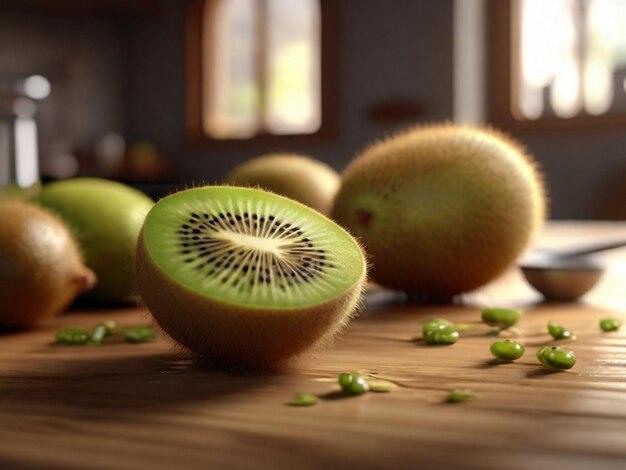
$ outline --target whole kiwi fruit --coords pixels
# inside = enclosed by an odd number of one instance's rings
[[[366,264],[360,245],[345,230],[321,214],[293,200],[252,188],[209,186],[182,191],[161,199],[148,214],[138,240],[137,257],[137,276],[141,295],[161,328],[177,342],[217,366],[235,370],[271,369],[311,348],[324,344],[347,324],[359,303],[366,275]]]
[[[447,301],[457,294],[473,290],[495,278],[510,266],[523,251],[544,221],[546,210],[546,198],[542,179],[531,158],[516,142],[495,130],[445,124],[433,124],[403,132],[372,145],[354,159],[344,172],[342,186],[335,200],[332,216],[362,240],[372,261],[371,278],[381,285],[408,292],[417,299]]]
[[[329,166],[322,162],[303,155],[288,153],[277,153],[264,155],[250,160],[234,168],[224,179],[224,183],[239,186],[258,187],[296,200],[326,215],[330,213],[333,200],[339,188],[341,180],[339,174]]]
[[[36,206],[17,200],[0,200],[0,327],[22,329],[31,328],[44,319],[61,313],[78,294],[92,288],[96,280],[94,273],[83,265],[80,252],[72,236],[63,223],[46,211]]]
[[[60,216],[70,228],[78,241],[84,253],[86,263],[97,275],[99,282],[95,289],[84,296],[91,301],[114,304],[135,301],[137,297],[134,269],[134,256],[137,237],[145,216],[154,203],[145,193],[118,182],[96,178],[74,178],[50,183],[44,186],[38,200],[40,204]]]

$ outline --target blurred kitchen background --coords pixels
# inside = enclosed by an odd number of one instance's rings
[[[229,169],[249,158],[271,151],[293,151],[311,155],[340,170],[369,142],[416,123],[444,120],[493,125],[519,138],[542,165],[550,189],[552,219],[626,219],[626,0],[147,0],[0,0],[0,153],[30,141],[37,132],[40,171],[44,181],[78,175],[102,176],[127,182],[155,197],[185,186],[219,181]]]

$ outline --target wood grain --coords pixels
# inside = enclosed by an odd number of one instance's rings
[[[162,336],[150,344],[133,345],[118,343],[94,347],[59,347],[51,343],[55,331],[63,325],[90,326],[106,318],[124,325],[147,323],[150,315],[140,309],[73,312],[48,323],[38,331],[0,335],[0,468],[151,468],[349,468],[579,469],[624,468],[626,460],[626,327],[617,333],[602,333],[597,326],[600,318],[611,316],[626,320],[625,259],[623,250],[611,256],[612,265],[601,285],[580,304],[540,304],[515,271],[455,306],[415,306],[404,303],[402,296],[375,288],[368,294],[367,308],[332,349],[309,358],[280,374],[257,376],[234,376],[204,369],[179,352]],[[420,322],[439,315],[455,322],[477,322],[482,305],[496,305],[524,306],[526,312],[518,338],[527,345],[527,354],[514,364],[491,365],[488,348],[494,338],[485,335],[487,328],[479,324],[467,332],[455,346],[430,347],[420,342]],[[566,344],[577,353],[578,363],[571,371],[551,373],[538,366],[533,354],[539,345],[550,343],[544,327],[549,319],[563,323],[577,334],[577,339]],[[337,393],[336,376],[343,370],[363,370],[399,384],[392,393],[346,398]],[[597,236],[626,235],[626,225],[582,226],[553,226],[542,242],[551,245]],[[322,399],[315,407],[294,409],[283,404],[299,391],[318,394]],[[478,400],[457,405],[443,403],[448,390],[468,387],[478,395]]]

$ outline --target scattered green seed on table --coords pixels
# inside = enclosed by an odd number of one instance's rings
[[[302,407],[311,406],[317,404],[319,400],[318,397],[312,394],[299,393],[295,395],[293,400],[286,404],[290,406],[295,406]]]
[[[449,403],[459,403],[475,399],[476,395],[470,390],[455,389],[449,392],[446,401]]]
[[[490,348],[490,351],[495,358],[500,360],[507,361],[513,361],[520,358],[524,354],[525,350],[524,346],[514,341],[507,339],[508,340],[498,341],[493,343]]]
[[[617,331],[621,327],[621,323],[619,320],[612,318],[606,318],[608,319],[604,319],[600,320],[600,327],[602,331],[606,332],[610,332]]]
[[[89,343],[97,345],[102,344],[102,342],[107,335],[107,329],[104,324],[100,324],[93,328],[91,335],[89,339]]]
[[[552,347],[542,347],[537,352],[537,357],[543,365],[550,368],[566,370],[572,368],[576,362],[575,354],[571,351],[563,349],[559,347],[554,346]]]
[[[360,395],[369,392],[370,388],[368,383],[364,377],[360,376],[355,376],[349,386],[343,391],[351,395]]]
[[[369,387],[369,392],[387,393],[391,391],[396,388],[395,384],[389,381],[381,379],[373,378],[365,378],[366,381]]]
[[[131,327],[127,327],[123,329],[123,334],[127,342],[134,343],[143,343],[152,341],[155,337],[154,332],[152,326],[133,326]]]
[[[453,323],[445,319],[441,318],[435,318],[425,322],[422,326],[422,331],[424,336],[430,331],[434,329],[439,329],[445,327],[454,327]]]
[[[548,351],[544,355],[545,359],[549,366],[558,369],[569,369],[573,367],[576,363],[576,359],[575,354],[571,351],[553,347]]]
[[[495,308],[486,308],[481,313],[481,318],[483,322],[490,326],[495,326],[503,329],[512,327],[522,318],[523,312],[517,309]]]
[[[453,344],[457,342],[459,338],[459,332],[452,326],[448,326],[442,325],[438,328],[429,329],[424,336],[424,340],[426,344],[431,345],[449,345]]]
[[[573,335],[571,331],[568,330],[562,326],[552,321],[549,321],[547,326],[548,332],[555,340],[566,339],[572,338]]]
[[[545,360],[544,356],[546,352],[551,348],[547,346],[542,346],[544,347],[541,347],[537,350],[536,355],[537,359],[541,362],[541,364],[547,367],[550,367]]]
[[[106,336],[110,336],[114,333],[117,326],[116,322],[112,320],[105,320],[102,324],[106,329]]]
[[[347,391],[348,388],[354,379],[354,374],[349,372],[344,372],[339,375],[338,382],[341,387],[343,391]]]
[[[338,382],[341,387],[343,392],[346,393],[356,395],[369,391],[369,385],[366,379],[362,374],[355,372],[344,372],[339,375]]]
[[[465,323],[458,323],[460,324],[455,324],[454,327],[458,332],[461,332],[469,330],[473,327],[473,325]]]
[[[57,344],[68,345],[85,345],[89,340],[89,334],[87,330],[80,328],[76,328],[70,327],[61,330],[56,333],[55,337]]]

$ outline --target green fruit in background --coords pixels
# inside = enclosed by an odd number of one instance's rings
[[[344,173],[342,186],[336,198],[332,216],[362,239],[372,262],[371,276],[374,281],[391,288],[407,291],[419,298],[445,300],[457,294],[473,290],[492,280],[508,268],[525,249],[545,218],[546,202],[542,180],[530,158],[519,145],[503,135],[491,130],[443,124],[423,127],[399,134],[369,147],[350,164]]]
[[[302,155],[283,153],[264,155],[250,160],[238,166],[229,173],[224,180],[225,184],[240,186],[259,187],[298,201],[326,215],[330,213],[333,200],[339,188],[341,181],[339,174],[329,166],[322,162]]]
[[[137,237],[146,215],[154,202],[143,193],[118,182],[94,178],[76,178],[51,183],[44,186],[38,200],[42,205],[60,216],[70,227],[83,250],[86,264],[96,273],[98,280],[96,288],[87,295],[88,299],[110,303],[116,303],[137,300],[134,270],[134,256]]]
[[[94,273],[83,265],[81,255],[76,243],[66,226],[62,222],[40,207],[17,200],[0,200],[0,327],[19,328],[31,328],[44,319],[61,313],[78,294],[92,288],[96,280]]]

